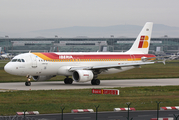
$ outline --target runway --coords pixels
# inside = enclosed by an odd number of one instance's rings
[[[81,83],[73,82],[73,84],[69,85],[64,84],[64,82],[62,81],[58,81],[34,82],[31,83],[31,86],[25,86],[25,82],[21,82],[5,83],[0,83],[0,90],[1,92],[5,90],[5,91],[8,90],[58,90],[75,89],[82,89],[99,88],[107,88],[124,87],[129,87],[146,86],[166,86],[179,85],[179,78],[168,78],[164,79],[135,79],[117,80],[101,80],[101,84],[99,85],[91,85],[91,82]]]

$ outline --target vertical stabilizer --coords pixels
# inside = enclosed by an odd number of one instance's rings
[[[152,30],[153,24],[152,22],[147,22],[144,26],[140,33],[134,42],[132,46],[126,53],[133,54],[148,54],[150,43]]]

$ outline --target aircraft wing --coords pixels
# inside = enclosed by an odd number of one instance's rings
[[[118,68],[132,66],[138,66],[148,64],[153,64],[156,62],[138,62],[136,63],[126,63],[115,65],[111,65],[97,66],[91,66],[77,67],[72,67],[68,70],[70,71],[81,70],[88,70],[103,69]]]

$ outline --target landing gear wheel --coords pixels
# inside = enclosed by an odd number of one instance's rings
[[[27,86],[31,86],[31,82],[30,81],[26,81],[28,82],[25,82],[26,87]]]
[[[100,85],[100,80],[98,79],[96,79],[95,83],[96,85]]]
[[[71,78],[65,78],[64,81],[65,84],[72,84],[73,83],[73,79]]]
[[[92,85],[99,85],[100,84],[100,80],[98,79],[93,79],[91,82]]]
[[[72,78],[68,78],[69,80],[69,84],[72,84],[73,83],[73,79]]]
[[[68,78],[65,78],[64,81],[65,84],[68,84]]]
[[[95,79],[92,79],[91,82],[92,85],[95,85]]]

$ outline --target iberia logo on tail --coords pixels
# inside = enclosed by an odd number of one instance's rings
[[[148,48],[149,44],[148,41],[149,37],[147,36],[141,36],[138,48]]]

